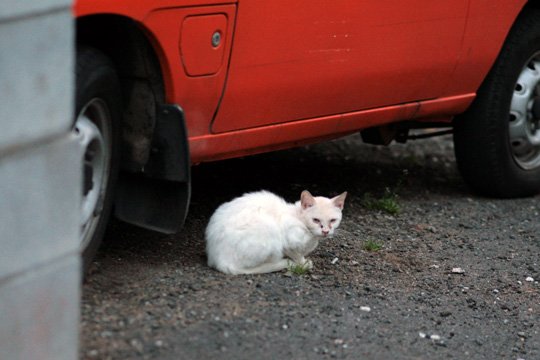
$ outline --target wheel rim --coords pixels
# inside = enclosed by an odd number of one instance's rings
[[[83,162],[83,184],[80,217],[80,242],[83,250],[87,247],[94,234],[101,217],[108,180],[111,157],[110,151],[111,147],[111,135],[109,127],[111,120],[110,113],[106,104],[103,100],[96,98],[88,102],[82,109],[78,115],[73,129],[73,133],[78,143]]]
[[[513,157],[515,161],[522,169],[527,170],[538,168],[540,165],[540,51],[531,57],[522,70],[515,85],[512,97],[510,110],[509,139]]]

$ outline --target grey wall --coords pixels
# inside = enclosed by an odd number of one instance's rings
[[[0,4],[0,359],[77,359],[80,282],[80,261],[78,251],[80,176],[80,156],[69,132],[72,120],[73,90],[73,25],[70,0],[51,0],[35,1],[3,0]]]

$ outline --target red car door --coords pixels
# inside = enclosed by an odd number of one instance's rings
[[[228,78],[222,101],[212,125],[212,131],[216,133],[312,118],[438,97],[445,88],[456,65],[466,21],[469,0],[450,0],[444,1],[422,0],[393,1],[387,0],[294,0],[239,0],[237,21]]]

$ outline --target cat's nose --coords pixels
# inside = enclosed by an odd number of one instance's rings
[[[322,230],[322,234],[325,236],[329,234],[329,230]]]

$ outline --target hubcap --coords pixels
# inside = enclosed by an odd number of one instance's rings
[[[73,133],[79,145],[83,166],[83,181],[82,198],[80,216],[80,224],[81,228],[80,239],[82,249],[86,248],[94,233],[101,216],[106,189],[109,176],[111,139],[110,131],[108,126],[111,120],[107,105],[103,100],[96,98],[88,102],[82,109],[77,118],[73,129]]]
[[[521,72],[515,85],[510,108],[509,137],[513,158],[518,165],[525,170],[530,170],[540,166],[540,57],[540,52],[537,52],[527,63]]]

